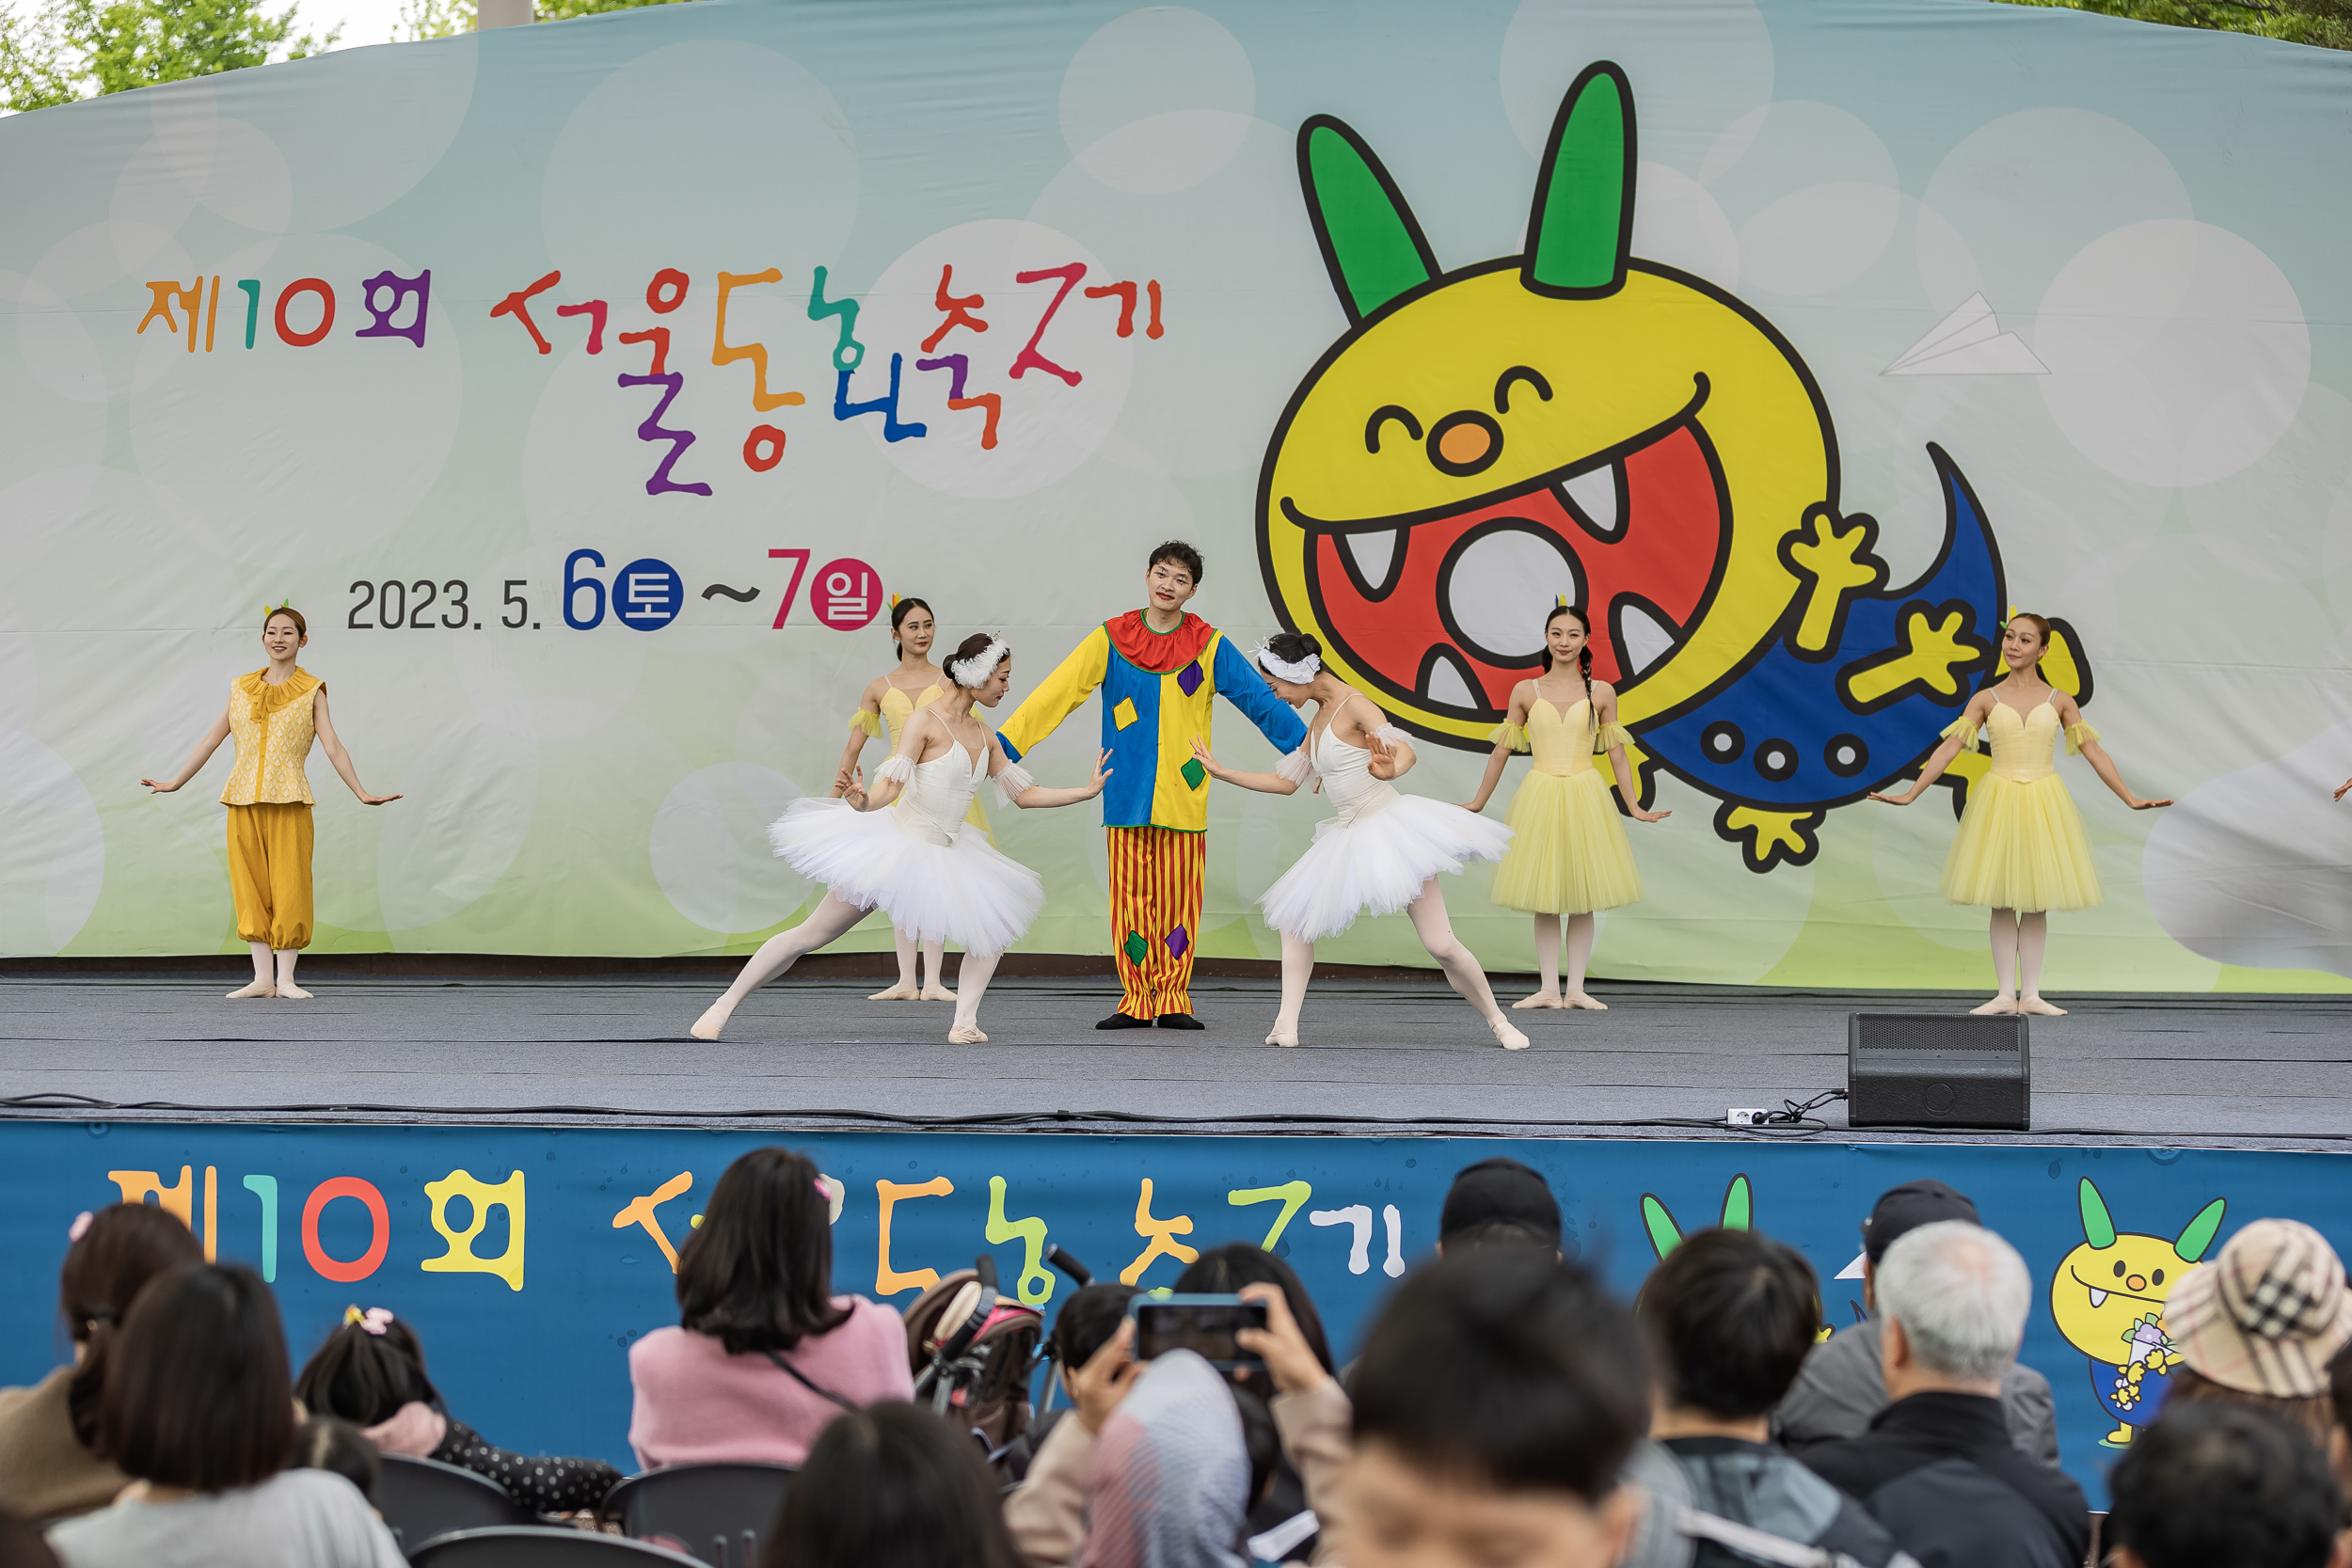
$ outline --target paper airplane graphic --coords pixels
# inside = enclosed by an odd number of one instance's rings
[[[1867,1251],[1858,1253],[1850,1264],[1834,1277],[1837,1279],[1858,1279],[1864,1277],[1864,1268],[1867,1259]]]
[[[1966,375],[2048,374],[2048,369],[2015,334],[2002,331],[1992,307],[1979,292],[1951,311],[1939,324],[1880,373],[1883,375]]]

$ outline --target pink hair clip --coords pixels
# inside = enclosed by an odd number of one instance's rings
[[[69,1225],[69,1242],[78,1242],[87,1234],[93,1221],[93,1213],[89,1211],[82,1211]]]
[[[371,1307],[364,1310],[354,1305],[347,1307],[343,1320],[344,1323],[357,1325],[373,1337],[382,1337],[394,1317],[389,1308]]]

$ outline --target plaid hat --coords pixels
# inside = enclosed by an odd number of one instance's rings
[[[1882,1260],[1888,1247],[1902,1234],[1928,1224],[1955,1219],[1980,1225],[1979,1212],[1971,1199],[1943,1182],[1932,1180],[1918,1180],[1899,1185],[1882,1195],[1861,1227],[1866,1255],[1874,1266]]]
[[[2340,1258],[2319,1231],[2294,1220],[2257,1219],[2237,1231],[2211,1262],[2190,1270],[2174,1285],[2163,1313],[2162,1327],[2192,1370],[2224,1387],[2280,1398],[2308,1398],[2329,1393],[2328,1363],[2352,1336],[2352,1299]]]
[[[1522,1225],[1558,1243],[1562,1229],[1559,1205],[1542,1174],[1516,1160],[1499,1157],[1475,1163],[1457,1173],[1444,1201],[1439,1225],[1440,1240],[1490,1222],[1504,1221]]]

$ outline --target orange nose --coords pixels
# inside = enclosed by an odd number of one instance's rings
[[[1465,422],[1452,427],[1441,435],[1438,443],[1439,455],[1452,464],[1465,467],[1480,463],[1487,454],[1494,441],[1489,434],[1477,424]]]
[[[2146,1289],[2147,1283],[2145,1276],[2136,1274],[2128,1276],[2125,1282],[2128,1289],[2134,1291],[2138,1291]]]

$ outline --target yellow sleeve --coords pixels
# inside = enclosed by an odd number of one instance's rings
[[[1512,724],[1506,721],[1496,726],[1487,736],[1490,744],[1508,744],[1513,752],[1525,752],[1531,749],[1525,726]]]
[[[883,733],[879,713],[868,711],[861,707],[850,714],[846,728],[852,730],[861,730],[870,738],[880,738]]]
[[[1085,702],[1106,676],[1110,646],[1107,629],[1098,625],[997,730],[1009,759],[1016,760],[1048,737],[1060,723]]]
[[[1941,732],[1943,738],[1959,740],[1963,748],[1973,743],[1976,737],[1979,726],[1963,715]]]
[[[2066,728],[2065,735],[2070,755],[2079,755],[2084,745],[2102,739],[2100,733],[2086,721],[2078,720],[2076,723]]]
[[[1596,754],[1601,754],[1613,748],[1635,745],[1635,738],[1622,724],[1612,723],[1600,727],[1596,735],[1594,750]]]

